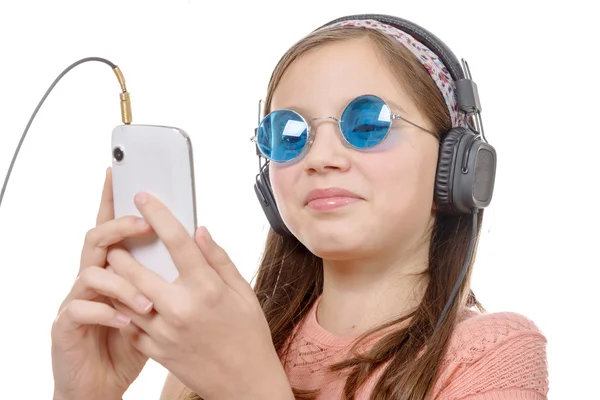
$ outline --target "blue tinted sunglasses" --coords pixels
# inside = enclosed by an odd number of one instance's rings
[[[393,114],[385,101],[375,95],[362,95],[351,101],[344,110],[340,118],[328,116],[312,118],[308,121],[295,111],[287,109],[275,110],[262,119],[256,131],[256,136],[252,138],[263,156],[271,161],[283,163],[291,161],[303,155],[314,140],[311,130],[312,121],[320,119],[332,119],[337,122],[344,141],[351,147],[360,150],[369,149],[381,143],[389,134],[393,120],[402,120],[416,127],[435,135],[436,134],[411,122],[397,114]]]

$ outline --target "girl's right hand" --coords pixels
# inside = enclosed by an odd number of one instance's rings
[[[111,172],[107,170],[97,221],[97,226],[87,233],[82,252],[79,274],[70,292],[61,305],[52,328],[52,362],[55,386],[54,400],[120,400],[129,386],[138,376],[148,359],[133,347],[129,338],[135,336],[139,330],[111,305],[117,300],[138,314],[146,314],[152,311],[152,304],[129,282],[115,273],[106,269],[107,247],[118,243],[125,238],[148,235],[153,231],[144,220],[133,216],[114,219],[114,213]]]

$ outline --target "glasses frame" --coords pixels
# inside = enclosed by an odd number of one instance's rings
[[[359,151],[370,149],[384,142],[387,138],[392,128],[393,121],[397,120],[401,120],[436,137],[436,133],[425,128],[403,117],[399,114],[393,113],[391,108],[387,102],[379,96],[370,94],[366,94],[355,97],[347,104],[342,112],[342,116],[353,102],[364,97],[374,97],[380,100],[387,108],[390,112],[390,125],[384,137],[376,144],[372,146],[360,148],[353,145],[348,141],[342,131],[341,122],[341,117],[327,116],[319,116],[311,118],[307,120],[304,116],[297,111],[289,109],[283,109],[273,110],[262,118],[262,111],[263,99],[259,100],[259,110],[258,125],[255,129],[254,135],[250,140],[257,146],[257,155],[267,160],[267,162],[273,162],[283,165],[296,161],[305,155],[311,147],[315,137],[312,133],[312,123],[317,120],[323,120],[330,119],[336,121],[338,128],[337,132],[339,137],[340,136],[345,147],[354,149]],[[263,123],[269,116],[275,112],[280,112],[285,111],[291,112],[300,117],[307,127],[307,137],[306,142],[301,152],[290,160],[282,161],[277,161],[270,158],[265,155],[258,145],[258,130]],[[259,160],[259,166],[261,166],[260,158]]]

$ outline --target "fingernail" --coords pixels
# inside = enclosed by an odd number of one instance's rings
[[[148,223],[142,218],[141,218],[136,221],[136,225],[141,229],[144,229],[148,227]]]
[[[139,294],[136,298],[136,301],[143,311],[145,312],[151,309],[153,305],[151,301],[144,296],[140,295]]]
[[[129,324],[131,319],[123,314],[119,313],[118,313],[116,317],[117,321],[121,324],[125,325],[125,326]]]
[[[136,196],[135,200],[140,204],[142,205],[146,203],[148,200],[147,196],[143,193],[138,193]]]
[[[201,229],[203,231],[202,234],[207,242],[209,242],[209,243],[213,241],[212,237],[208,230],[205,226],[202,226]]]

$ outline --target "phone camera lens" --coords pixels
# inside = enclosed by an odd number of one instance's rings
[[[124,157],[124,153],[122,149],[120,147],[116,147],[113,151],[113,157],[117,163],[122,161]]]

